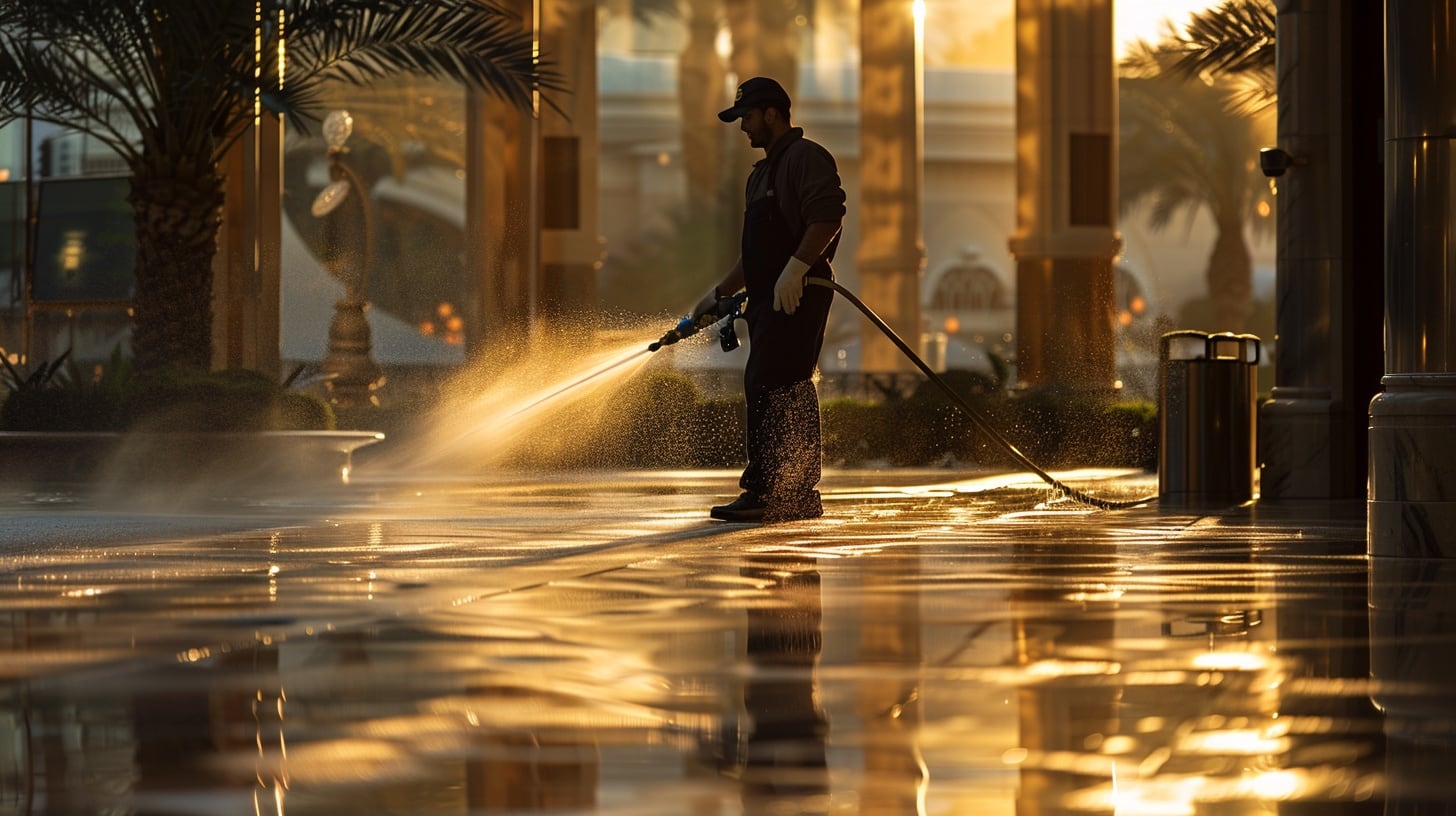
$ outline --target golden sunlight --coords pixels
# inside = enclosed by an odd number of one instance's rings
[[[1218,5],[1218,0],[1113,0],[1115,56],[1119,60],[1125,55],[1129,45],[1139,40],[1154,42],[1159,41],[1173,24],[1181,32],[1191,13],[1205,10]]]

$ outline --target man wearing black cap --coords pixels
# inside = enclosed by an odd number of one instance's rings
[[[723,122],[739,121],[751,147],[764,149],[766,158],[756,163],[747,180],[741,256],[727,275],[694,309],[695,317],[718,310],[720,298],[746,287],[750,348],[744,379],[747,408],[747,465],[739,482],[743,494],[729,504],[712,507],[711,517],[727,521],[785,521],[819,517],[824,512],[816,486],[820,476],[821,443],[818,395],[812,379],[819,358],[833,291],[804,283],[806,276],[832,278],[831,264],[845,213],[845,196],[832,154],[790,124],[790,98],[778,81],[756,76],[739,85],[733,105],[718,115]]]

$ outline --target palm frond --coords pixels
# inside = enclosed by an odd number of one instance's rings
[[[93,134],[125,156],[157,151],[222,154],[251,121],[255,100],[303,128],[317,116],[320,85],[335,78],[361,85],[408,72],[473,84],[519,107],[530,107],[535,91],[565,91],[561,78],[538,54],[519,17],[488,0],[263,0],[153,0],[0,0],[0,122],[29,115]],[[288,60],[282,77],[275,61],[256,57],[273,52],[283,40]]]
[[[128,37],[128,10],[97,0],[56,0],[48,5],[13,2],[0,3],[0,118],[7,120],[29,115],[35,120],[56,123],[94,136],[125,157],[135,152],[124,123],[142,119],[146,98],[135,82],[120,81],[117,77],[130,76],[129,64],[138,49]]]
[[[1191,14],[1184,32],[1171,31],[1154,45],[1141,41],[1133,45],[1121,65],[1124,75],[1136,77],[1168,76],[1222,83],[1239,91],[1228,98],[1230,111],[1254,114],[1274,103],[1276,90],[1275,61],[1276,15],[1270,0],[1226,0],[1217,7]]]
[[[633,0],[631,4],[631,17],[636,21],[642,23],[650,23],[658,19],[677,19],[683,16],[679,0]]]
[[[1265,189],[1255,166],[1258,146],[1266,142],[1270,125],[1267,116],[1254,119],[1229,113],[1226,102],[1228,88],[1163,76],[1149,79],[1124,78],[1119,82],[1121,159],[1119,184],[1122,211],[1127,212],[1149,204],[1149,226],[1156,230],[1165,229],[1180,212],[1189,218],[1205,207],[1214,218],[1249,219]]]
[[[300,80],[295,86],[282,88],[280,99],[305,109],[318,98],[318,83],[336,79],[366,85],[404,72],[469,83],[517,106],[530,107],[534,91],[566,91],[560,77],[546,60],[534,53],[532,37],[519,18],[500,7],[475,0],[293,0],[288,43],[289,62],[299,67]]]

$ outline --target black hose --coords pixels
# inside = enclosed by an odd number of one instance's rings
[[[832,289],[855,306],[898,347],[901,352],[968,415],[974,424],[1027,470],[1035,474],[1052,487],[1078,502],[1106,510],[1128,509],[1152,501],[1156,495],[1125,501],[1114,501],[1098,498],[1067,485],[1054,477],[1024,454],[991,423],[989,419],[954,390],[937,374],[872,310],[850,291],[833,280],[817,277],[807,277],[807,283]]]

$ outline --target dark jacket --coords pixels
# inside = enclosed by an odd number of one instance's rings
[[[774,144],[769,154],[754,165],[746,183],[745,200],[750,203],[768,194],[768,166],[775,165],[775,194],[790,230],[797,236],[802,236],[809,223],[841,223],[846,213],[846,196],[842,187],[835,160],[826,148],[804,137],[802,128],[796,127],[791,129]],[[828,253],[832,260],[832,246]]]

